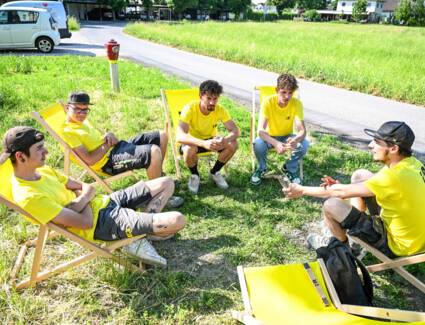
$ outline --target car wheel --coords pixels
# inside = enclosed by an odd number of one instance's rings
[[[50,53],[54,48],[54,44],[52,40],[50,38],[46,37],[40,37],[36,40],[36,44],[35,44],[38,50],[43,53]]]

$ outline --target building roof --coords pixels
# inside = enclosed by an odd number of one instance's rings
[[[383,11],[392,12],[395,10],[400,2],[400,0],[386,0],[383,7]]]

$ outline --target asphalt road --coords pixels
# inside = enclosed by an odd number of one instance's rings
[[[214,79],[223,84],[225,93],[244,102],[250,107],[253,86],[263,84],[274,84],[278,74],[242,65],[220,60],[137,39],[122,32],[123,23],[92,23],[82,25],[81,30],[73,35],[72,39],[66,40],[57,49],[54,55],[72,54],[93,56],[106,55],[104,44],[112,38],[118,41],[121,46],[120,55],[149,66],[153,66],[196,84],[205,79]],[[369,139],[363,132],[364,128],[376,129],[384,122],[390,120],[402,120],[412,127],[416,135],[414,148],[420,156],[425,155],[425,108],[379,97],[342,89],[300,79],[300,94],[305,110],[305,117],[307,122],[320,128],[339,135],[355,143],[364,143]],[[33,50],[27,53],[32,54]]]

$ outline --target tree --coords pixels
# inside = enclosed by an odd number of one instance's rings
[[[279,12],[280,12],[284,9],[289,8],[294,8],[295,4],[295,0],[269,0],[269,1],[271,5],[275,5],[278,11]]]
[[[180,16],[186,9],[195,8],[199,7],[198,6],[198,0],[167,0],[167,2],[168,6],[172,8],[175,13]]]
[[[423,0],[401,0],[399,5],[395,11],[395,18],[403,24],[411,26],[425,26],[425,8]]]
[[[321,9],[325,9],[326,7],[326,0],[297,0],[296,4],[298,8],[307,10],[314,9],[318,10]]]
[[[367,0],[357,0],[354,4],[352,14],[354,21],[359,22],[367,18],[367,11],[366,13],[367,8],[367,4],[368,4]]]
[[[227,6],[224,8],[222,9],[226,9],[234,13],[235,13],[236,18],[239,18],[240,14],[246,12],[251,3],[251,0],[227,0]]]

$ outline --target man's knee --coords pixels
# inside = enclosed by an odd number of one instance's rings
[[[370,178],[374,175],[373,173],[366,169],[358,169],[352,174],[351,179],[351,183],[359,183],[365,181]]]
[[[230,150],[232,152],[236,152],[236,151],[238,148],[238,144],[237,140],[232,140],[234,141],[229,142],[226,147],[226,149]]]
[[[154,163],[154,164],[160,162],[162,159],[162,153],[160,147],[156,145],[152,145],[151,148],[151,164]]]
[[[184,228],[186,224],[186,221],[183,215],[179,212],[172,212],[171,216],[169,218],[169,223],[178,230],[180,230]]]
[[[184,145],[182,149],[184,157],[188,158],[189,159],[195,157],[196,157],[198,150],[196,146]]]
[[[168,135],[165,131],[161,131],[159,132],[160,136],[160,145],[167,144],[168,142]]]
[[[338,198],[329,198],[324,202],[322,210],[323,210],[323,214],[325,219],[332,219],[340,223],[346,218],[351,210],[351,205],[350,205],[342,199]]]

